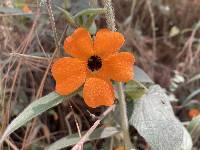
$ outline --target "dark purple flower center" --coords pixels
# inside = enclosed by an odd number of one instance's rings
[[[99,70],[102,66],[102,61],[100,57],[96,55],[91,56],[88,60],[87,67],[88,65],[88,67],[92,72],[95,71]]]

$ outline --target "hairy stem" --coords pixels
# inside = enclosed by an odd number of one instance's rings
[[[60,51],[60,45],[58,39],[56,28],[55,23],[55,21],[51,5],[51,0],[46,0],[46,4],[49,16],[50,23],[53,31],[53,35],[56,46],[57,52],[57,54],[59,57],[61,52]]]
[[[116,31],[115,18],[115,17],[112,5],[111,0],[103,0],[103,3],[106,10],[106,18],[107,26],[110,30],[115,31]]]
[[[126,150],[129,150],[133,148],[130,138],[129,133],[129,129],[127,113],[126,106],[125,96],[124,94],[123,87],[122,83],[118,82],[117,85],[118,96],[120,109],[120,115],[121,127],[123,132],[124,138],[124,145]],[[103,0],[104,6],[106,10],[106,15],[107,25],[110,30],[115,31],[116,31],[115,18],[113,9],[112,5],[111,0]]]
[[[124,140],[125,149],[128,150],[132,149],[133,146],[132,145],[129,134],[129,129],[128,120],[127,113],[126,104],[125,97],[123,89],[123,87],[122,83],[117,83],[118,97],[119,101],[120,113],[120,118],[122,130],[123,130]]]

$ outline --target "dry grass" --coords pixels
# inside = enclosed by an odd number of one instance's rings
[[[126,41],[124,49],[133,51],[137,59],[137,65],[141,66],[152,78],[156,82],[165,88],[169,91],[171,81],[174,76],[174,70],[178,71],[187,81],[197,74],[200,74],[200,43],[199,34],[200,36],[198,21],[200,21],[200,0],[159,0],[151,2],[151,0],[114,0],[114,7],[116,14],[117,29],[126,36]],[[54,90],[54,83],[49,70],[56,53],[59,44],[56,46],[53,34],[52,35],[51,25],[48,20],[48,14],[45,7],[40,7],[30,1],[34,14],[31,18],[20,16],[13,16],[9,15],[0,17],[0,73],[1,83],[0,87],[1,105],[1,131],[5,129],[11,119],[15,117],[20,112],[32,101]],[[42,149],[48,144],[65,135],[77,132],[78,130],[74,123],[78,123],[80,130],[88,129],[96,119],[91,117],[93,113],[98,116],[102,109],[92,110],[88,108],[90,112],[81,108],[86,107],[78,96],[70,100],[70,103],[60,105],[47,112],[33,120],[25,127],[21,128],[11,135],[11,138],[6,141],[8,147],[12,149],[26,149],[31,148]],[[178,117],[182,120],[186,121],[189,119],[187,115],[188,108],[182,107],[181,103],[189,94],[200,86],[199,80],[194,83],[189,84],[183,83],[174,93],[180,101],[175,104],[174,108]],[[58,37],[57,42],[63,43],[63,38],[70,33],[72,29],[66,27],[66,21],[59,11],[53,9]],[[105,19],[102,17],[97,17],[96,22],[98,27],[105,27]],[[175,26],[179,28],[180,33],[173,37],[169,37],[171,29]],[[92,143],[94,147],[101,147],[101,142],[97,141]],[[1,3],[0,6],[13,7],[12,3]],[[200,105],[200,97],[198,95],[192,99]],[[197,139],[195,143],[196,148],[200,148],[200,144]]]

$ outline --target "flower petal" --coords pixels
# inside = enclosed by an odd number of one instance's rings
[[[118,81],[127,82],[133,78],[133,71],[134,57],[131,53],[127,52],[120,52],[122,53],[117,53],[110,56],[105,60],[105,64],[104,64],[108,71],[108,75],[109,75],[111,79]]]
[[[117,32],[113,32],[107,29],[102,29],[98,31],[95,38],[94,43],[94,53],[99,56],[104,57],[105,57],[115,52],[119,49],[120,49],[124,42],[124,37],[121,33]]]
[[[84,28],[79,28],[75,30],[73,34],[65,39],[64,44],[64,48],[65,52],[69,54],[74,57],[83,58],[81,59],[85,60],[90,56],[93,54],[93,42],[91,38],[90,33]]]
[[[77,89],[85,82],[86,76],[86,63],[83,61],[78,60],[80,59],[74,58],[70,58],[64,57],[66,58],[61,58],[55,61],[56,62],[52,65],[52,69],[51,69],[53,77],[55,78],[56,82],[56,92],[61,95],[65,95],[69,94]]]
[[[83,93],[83,97],[86,104],[90,107],[95,108],[99,106],[111,106],[114,102],[114,92],[112,86],[112,84],[108,81],[98,78],[90,78],[88,79],[87,79],[85,84],[84,86]]]

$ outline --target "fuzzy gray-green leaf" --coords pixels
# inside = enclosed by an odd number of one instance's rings
[[[149,76],[148,77],[147,73],[144,72],[143,69],[142,69],[139,67],[135,65],[134,68],[134,80],[144,83],[151,83],[152,85],[153,82]]]
[[[174,115],[173,110],[171,106],[167,96],[160,86],[156,85],[150,87],[149,91],[140,99],[134,103],[134,108],[132,111],[131,120],[130,118],[129,123],[135,127],[140,135],[144,137],[144,138],[148,143],[151,146],[152,150],[177,150],[181,149],[183,142],[183,125],[178,121]]]

